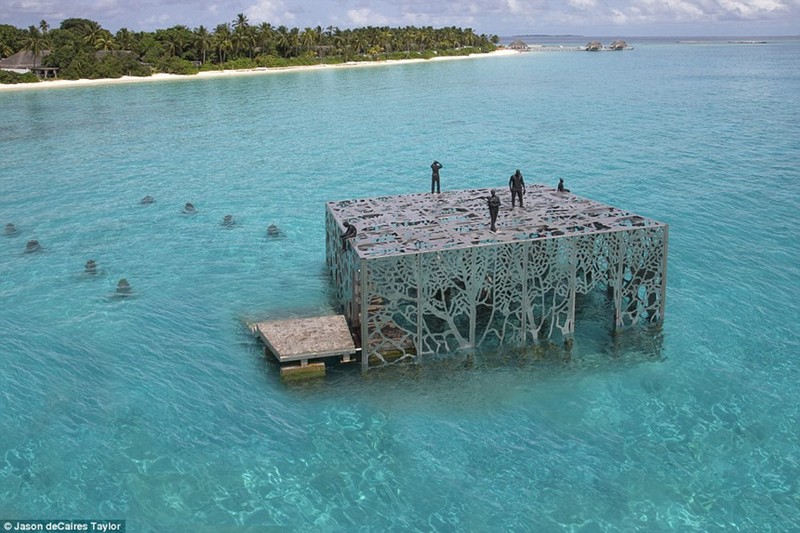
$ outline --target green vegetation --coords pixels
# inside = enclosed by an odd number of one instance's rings
[[[30,50],[41,62],[41,66],[59,68],[58,77],[64,79],[93,78],[114,78],[126,75],[147,76],[155,72],[193,74],[201,70],[238,69],[340,63],[352,61],[372,61],[392,59],[427,58],[494,51],[498,40],[497,36],[476,35],[471,29],[418,27],[393,28],[377,27],[343,30],[332,26],[300,29],[266,23],[251,25],[244,14],[239,14],[232,22],[219,24],[211,31],[203,26],[193,29],[181,25],[149,32],[134,32],[124,28],[113,34],[94,21],[78,18],[65,19],[57,29],[51,29],[45,20],[24,30],[8,25],[0,25],[0,58],[7,57],[21,50]],[[9,83],[12,78],[5,71],[0,77],[0,83]]]
[[[34,74],[30,72],[22,74],[17,73],[8,71],[0,70],[0,83],[5,84],[30,83],[34,83],[39,82],[38,77]]]

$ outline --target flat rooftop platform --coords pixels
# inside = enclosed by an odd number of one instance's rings
[[[438,194],[422,193],[328,202],[327,207],[340,226],[346,219],[356,226],[359,234],[352,242],[360,258],[371,258],[470,247],[481,245],[537,240],[578,235],[630,230],[635,228],[661,226],[665,224],[570,193],[560,193],[555,189],[539,184],[528,185],[524,199],[524,208],[511,209],[509,188],[497,188],[496,192],[502,203],[496,226],[498,233],[489,232],[489,214],[487,202],[491,189],[478,189],[447,191]]]
[[[345,356],[346,359],[357,350],[353,340],[346,320],[343,315],[333,315],[320,317],[304,318],[259,322],[250,327],[273,353],[280,362],[305,361],[334,356]]]

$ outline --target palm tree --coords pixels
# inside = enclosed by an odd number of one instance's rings
[[[300,32],[299,28],[295,27],[290,30],[288,35],[291,49],[291,53],[292,57],[296,57],[299,55],[300,41],[299,32]]]
[[[33,68],[36,68],[36,61],[43,51],[47,49],[47,39],[36,26],[30,25],[27,33],[23,39],[23,46],[25,50],[30,50],[33,54]]]
[[[126,28],[122,28],[115,34],[115,40],[117,44],[121,50],[130,50],[133,48],[134,40],[134,36],[131,31]]]
[[[96,40],[95,48],[99,50],[111,50],[116,47],[116,43],[113,38],[110,32],[106,30],[103,30]]]
[[[194,32],[194,45],[198,53],[202,58],[202,63],[206,63],[206,54],[212,45],[212,38],[207,29],[201,25]]]
[[[304,48],[308,51],[315,47],[317,43],[319,38],[319,34],[313,28],[306,27],[303,31],[299,38],[299,41]]]
[[[248,47],[251,43],[251,39],[249,37],[249,25],[248,18],[243,13],[239,13],[233,23],[233,32],[231,39],[234,49],[234,54],[238,57],[243,49]],[[252,46],[249,46],[250,50],[250,55],[252,58]]]
[[[230,25],[226,23],[218,24],[215,29],[212,40],[213,46],[217,50],[219,61],[220,63],[224,63],[226,58],[226,53],[232,48],[231,35],[231,30]]]
[[[43,35],[47,33],[50,27],[50,26],[43,18],[39,23],[39,28],[41,31]]]
[[[394,33],[385,28],[377,34],[378,42],[387,53],[390,53],[392,50],[392,42]]]
[[[287,27],[282,25],[277,28],[276,41],[276,47],[282,56],[285,58],[289,57],[291,45],[291,43]]]
[[[170,28],[168,38],[171,47],[174,51],[174,55],[181,57],[188,40],[191,38],[191,31],[185,26],[180,25]]]
[[[265,22],[260,24],[257,30],[256,37],[256,43],[261,54],[269,53],[274,39],[274,29],[271,24]]]
[[[242,30],[249,26],[249,22],[247,16],[242,13],[238,13],[236,18],[233,22],[234,30]]]
[[[98,38],[99,38],[103,30],[100,24],[94,21],[88,20],[84,22],[83,29],[84,36],[83,38],[84,42],[92,46],[92,47],[96,46]]]
[[[245,31],[245,36],[243,40],[244,44],[248,50],[248,56],[252,59],[256,50],[258,40],[257,35],[257,31],[253,26],[248,26]]]

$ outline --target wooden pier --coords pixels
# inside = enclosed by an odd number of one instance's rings
[[[325,374],[324,358],[340,357],[342,362],[350,362],[356,351],[356,347],[347,322],[343,315],[326,316],[259,322],[250,326],[252,331],[262,340],[266,348],[282,364],[281,371],[282,377],[308,377]]]

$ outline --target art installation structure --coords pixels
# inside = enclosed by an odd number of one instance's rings
[[[546,340],[570,340],[575,328],[576,296],[604,288],[612,304],[608,314],[617,329],[643,322],[658,322],[664,318],[668,233],[668,225],[542,185],[530,185],[525,198],[525,209],[503,209],[497,222],[498,233],[489,232],[488,189],[452,191],[438,195],[418,194],[328,202],[326,209],[326,257],[336,294],[349,324],[360,338],[363,369],[393,361],[474,348],[531,345]],[[341,238],[345,220],[357,227],[358,235],[343,248]]]

